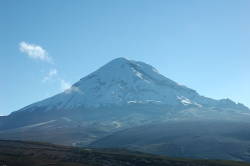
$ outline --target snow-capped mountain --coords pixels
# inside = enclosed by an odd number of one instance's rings
[[[154,128],[145,136],[154,141],[154,133],[159,134],[156,141],[151,142],[153,146],[158,145],[168,148],[168,144],[159,144],[160,138],[169,138],[163,134],[170,134],[168,135],[175,134],[175,130],[179,134],[181,139],[187,137],[182,133],[183,129],[178,131],[174,127],[171,133],[165,132],[165,128],[157,127],[157,124],[173,123],[178,126],[186,123],[198,121],[203,122],[209,122],[209,124],[214,124],[214,122],[220,122],[221,126],[227,125],[227,121],[232,122],[236,122],[243,125],[250,120],[250,110],[242,104],[236,103],[229,99],[216,100],[202,96],[194,90],[179,84],[169,79],[162,75],[153,67],[145,63],[121,58],[113,60],[94,72],[81,79],[77,82],[69,89],[61,93],[42,101],[37,102],[12,113],[8,116],[0,117],[0,139],[16,139],[48,142],[67,145],[82,146],[89,145],[95,141],[100,140],[105,137],[112,138],[114,132],[121,133],[130,129],[135,132],[131,140],[138,140],[139,136],[143,136],[144,130],[137,130],[137,126],[144,126],[143,129]],[[247,135],[241,127],[238,135]],[[229,136],[222,133],[226,138],[222,140],[228,143],[227,139],[232,140]],[[187,138],[198,138],[196,134]],[[203,139],[207,143],[206,133]],[[181,143],[187,141],[185,140],[180,143],[180,147],[183,147]],[[128,139],[122,139],[118,141],[125,141]],[[187,131],[191,131],[187,125]],[[242,146],[242,142],[236,144]],[[206,129],[211,127],[207,125]],[[178,128],[182,129],[182,125]],[[203,132],[203,128],[199,130]],[[224,131],[223,127],[220,131]],[[216,137],[215,141],[219,140]],[[132,144],[136,145],[137,142]]]
[[[237,104],[230,100],[215,100],[200,96],[196,91],[181,85],[163,76],[152,66],[142,62],[130,60],[123,58],[118,58],[113,60],[96,71],[83,78],[72,86],[72,87],[64,92],[40,102],[31,105],[20,110],[21,111],[32,111],[32,108],[41,107],[45,107],[44,111],[53,110],[69,110],[77,108],[96,108],[115,105],[116,106],[120,106],[130,104],[142,104],[149,103],[176,106],[188,106],[192,105],[198,107],[209,106],[213,107],[223,105],[223,107],[231,106],[244,110],[248,109],[241,104]]]
[[[45,122],[55,123],[55,120],[60,119],[60,125],[62,119],[67,119],[67,125],[73,122],[85,126],[90,126],[94,124],[97,126],[104,126],[110,129],[119,128],[123,128],[145,124],[172,120],[191,119],[189,118],[198,119],[204,118],[209,119],[243,119],[250,116],[250,110],[242,104],[236,103],[228,99],[216,100],[199,95],[196,91],[175,82],[162,75],[152,66],[142,62],[130,60],[123,58],[117,58],[103,66],[96,71],[79,80],[69,89],[59,94],[39,102],[30,105],[10,114],[9,116],[5,117],[0,120],[0,129],[14,128],[39,124],[48,124]]]

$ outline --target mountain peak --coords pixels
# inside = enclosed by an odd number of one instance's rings
[[[164,77],[163,76],[159,74],[157,70],[151,66],[142,62],[135,61],[129,60],[125,58],[116,58],[100,68],[96,71],[85,77],[80,80],[81,81],[74,85],[78,87],[81,83],[86,81],[90,79],[98,79],[99,82],[105,82],[109,84],[109,83],[114,82],[125,82],[129,84],[140,80],[148,83],[154,79],[164,79]]]
[[[129,60],[128,59],[123,57],[118,57],[120,58],[116,58],[110,61],[109,63],[128,63],[131,61]]]
[[[121,58],[117,58],[112,60],[100,68],[103,68],[101,69],[106,68],[112,68],[112,69],[116,67],[123,67],[127,65],[131,65],[132,61],[127,59],[123,57],[119,57]]]

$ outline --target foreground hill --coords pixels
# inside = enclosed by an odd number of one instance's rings
[[[54,145],[50,144],[42,143],[31,142],[15,141],[5,141],[1,140],[0,143],[0,165],[13,166],[42,166],[47,165],[70,166],[249,166],[250,164],[240,162],[226,161],[200,160],[179,159],[153,155],[136,152],[132,152],[123,150],[115,149],[111,150],[105,149],[85,149]]]
[[[244,161],[250,162],[250,122],[224,121],[171,121],[165,123],[136,127],[116,132],[97,141],[91,144],[91,147],[106,148],[123,148],[145,152],[146,152],[174,157],[197,158],[210,159],[220,159]]]

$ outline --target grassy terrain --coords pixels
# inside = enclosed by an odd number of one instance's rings
[[[194,160],[184,159],[170,158],[166,157],[147,154],[144,153],[127,151],[122,149],[95,149],[77,148],[65,146],[60,146],[51,144],[43,143],[32,142],[16,141],[8,141],[2,140],[0,143],[0,166],[43,166],[48,165],[71,166],[250,166],[250,164],[238,162],[230,161]]]

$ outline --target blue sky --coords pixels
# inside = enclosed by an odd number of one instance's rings
[[[58,93],[67,87],[114,58],[123,57],[146,62],[154,66],[164,75],[171,79],[196,90],[203,95],[217,99],[224,98],[230,98],[237,102],[250,106],[250,0],[161,0],[104,0],[76,0],[72,1],[66,0],[0,0],[0,7],[0,100],[0,115],[6,115],[27,105]]]

